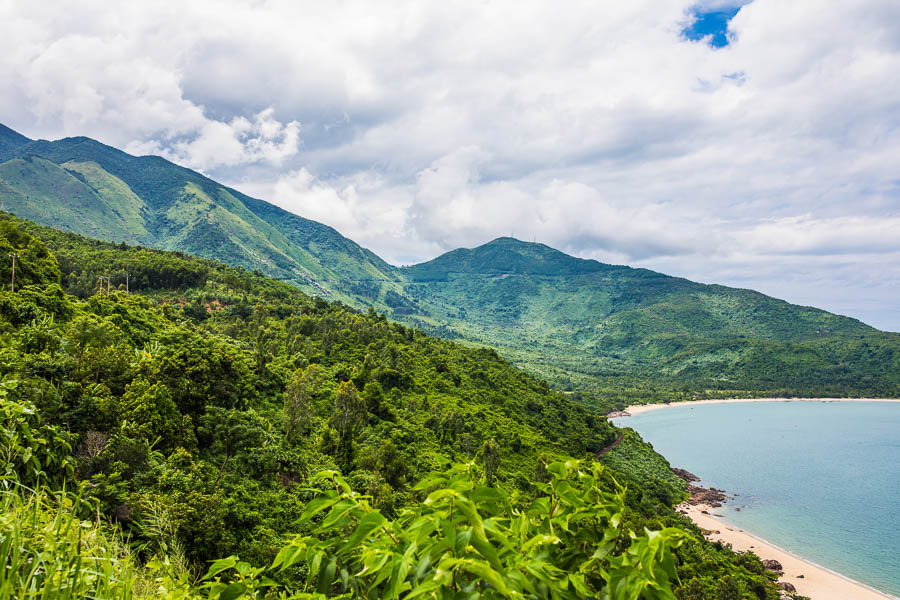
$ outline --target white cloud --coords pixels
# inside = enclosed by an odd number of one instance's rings
[[[57,19],[47,11],[52,2],[26,8],[7,2],[5,15],[11,35],[0,40],[0,52],[9,56],[0,63],[0,72],[10,88],[2,107],[5,114],[12,114],[14,126],[21,119],[33,121],[26,129],[58,137],[62,135],[89,135],[132,152],[157,154],[199,170],[261,162],[277,165],[298,152],[300,127],[296,119],[283,123],[275,118],[272,106],[246,116],[242,113],[227,119],[211,118],[206,107],[184,96],[182,67],[192,42],[184,26],[159,29],[164,22],[179,23],[175,6],[156,8],[146,6],[101,13],[89,5],[69,19]]]
[[[300,125],[296,120],[285,124],[273,119],[273,108],[268,108],[254,115],[253,121],[243,117],[235,117],[228,122],[200,118],[196,125],[162,140],[133,141],[125,146],[126,151],[137,155],[152,154],[160,155],[172,161],[194,169],[205,171],[216,168],[264,162],[277,166],[297,153],[300,140]]]
[[[560,6],[537,2],[372,2],[299,3],[286,0],[111,3],[83,1],[76,10],[59,2],[26,3],[0,0],[0,20],[10,24],[0,42],[0,76],[8,85],[0,99],[3,122],[33,136],[88,135],[130,150],[158,152],[337,229],[396,263],[420,260],[460,245],[471,246],[510,232],[586,256],[633,263],[708,281],[754,285],[766,291],[785,289],[788,299],[807,299],[804,290],[827,289],[840,307],[859,306],[883,326],[900,330],[895,301],[900,275],[883,261],[897,249],[900,190],[895,158],[900,155],[900,30],[900,4],[891,0],[844,3],[815,0],[572,2]],[[710,10],[742,6],[730,25],[731,45],[716,50],[680,34],[695,6]]]

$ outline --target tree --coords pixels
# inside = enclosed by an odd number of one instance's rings
[[[308,435],[311,431],[316,412],[314,398],[324,380],[324,374],[320,366],[314,364],[308,366],[304,369],[298,369],[294,371],[284,393],[284,422],[286,439],[291,443],[296,443],[299,437]]]
[[[495,440],[492,438],[485,442],[482,449],[485,475],[486,485],[492,487],[500,462],[499,449]]]
[[[265,438],[265,431],[262,426],[257,415],[252,411],[227,410],[219,407],[210,406],[200,420],[199,432],[210,444],[213,451],[223,455],[223,460],[213,485],[215,489],[230,459],[238,453],[244,450],[261,446]]]
[[[13,259],[11,255],[15,255],[15,289],[19,290],[22,286],[34,284],[60,283],[60,270],[57,260],[40,239],[21,230],[14,222],[4,219],[0,223],[0,281],[5,285],[10,285],[12,280]]]
[[[140,436],[152,443],[158,439],[162,441],[162,448],[172,448],[181,429],[182,418],[168,390],[160,383],[152,383],[139,378],[127,386],[121,400],[120,415],[123,421],[133,434]]]
[[[739,586],[736,580],[730,575],[726,575],[719,579],[716,591],[716,600],[741,600],[742,594]]]
[[[372,414],[379,416],[381,415],[381,410],[382,402],[384,398],[384,394],[382,386],[377,381],[371,381],[373,382],[366,383],[362,393],[362,398],[366,406],[367,411]]]
[[[170,391],[180,412],[184,414],[190,414],[195,421],[204,412],[208,402],[225,408],[240,407],[255,396],[258,378],[252,369],[249,354],[237,348],[235,344],[215,338],[204,338],[193,332],[189,335],[172,335],[161,339],[162,350],[158,359],[152,361],[149,380],[163,383]]]
[[[104,346],[109,344],[113,338],[113,329],[110,323],[90,314],[77,317],[72,323],[69,332],[70,337],[75,343],[77,351],[77,371],[80,373],[85,352],[89,346]]]
[[[341,383],[335,396],[334,409],[331,419],[331,425],[338,433],[338,443],[336,459],[343,469],[349,470],[352,464],[353,454],[353,441],[358,428],[365,422],[366,412],[365,403],[361,400],[354,384],[348,380]]]
[[[405,485],[408,472],[407,464],[392,440],[388,439],[383,441],[379,448],[368,447],[365,455],[361,455],[358,466],[378,473],[394,488],[399,488]]]

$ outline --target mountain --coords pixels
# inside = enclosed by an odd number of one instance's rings
[[[405,268],[394,267],[331,228],[293,214],[158,157],[135,157],[85,137],[36,142],[0,125],[0,208],[45,225],[100,239],[178,251],[222,261],[286,281],[309,293],[362,309],[373,306],[395,320],[462,343],[493,346],[523,369],[539,374],[561,390],[590,391],[602,398],[604,406],[636,400],[751,394],[844,395],[900,395],[900,335],[881,332],[858,321],[813,308],[798,306],[752,291],[697,283],[655,272],[576,258],[544,245],[504,237],[474,249],[457,249],[428,262]],[[80,274],[82,291],[88,289],[102,273]]]
[[[186,252],[198,256],[217,259],[286,280],[311,293],[357,305],[372,304],[383,306],[382,299],[389,291],[394,304],[402,304],[400,279],[397,269],[327,226],[298,216],[220,184],[200,174],[155,156],[136,157],[85,137],[68,138],[53,142],[31,140],[3,126],[0,130],[0,208],[36,222],[96,238]]]
[[[426,263],[402,269],[409,281],[408,293],[431,311],[431,318],[466,339],[492,345],[521,366],[545,376],[559,386],[580,389],[603,386],[609,394],[624,394],[630,387],[645,396],[661,390],[669,397],[675,392],[716,395],[721,392],[818,393],[833,395],[867,393],[900,394],[900,335],[881,332],[857,320],[813,308],[798,306],[749,290],[701,284],[647,270],[578,259],[543,245],[501,238],[477,248],[455,250]]]
[[[31,140],[6,126],[0,123],[0,160],[3,160],[3,156],[14,151],[16,149],[31,142]]]

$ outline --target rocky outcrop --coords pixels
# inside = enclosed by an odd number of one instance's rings
[[[688,483],[699,482],[701,478],[683,469],[677,468],[671,468],[671,470],[674,474]]]
[[[796,592],[796,589],[794,585],[788,582],[781,581],[777,584],[779,589],[788,592]]]
[[[688,484],[688,490],[690,497],[688,503],[692,505],[704,504],[714,508],[721,507],[723,502],[727,501],[727,497],[723,490],[712,488],[707,488]]]
[[[716,488],[707,488],[693,484],[700,481],[699,477],[683,469],[675,468],[671,468],[672,472],[687,483],[687,490],[690,496],[686,503],[692,505],[698,505],[702,504],[714,508],[721,507],[723,502],[727,501],[727,496],[724,491]]]
[[[783,567],[779,561],[772,559],[768,559],[762,561],[764,568],[775,573],[779,574],[783,574]]]
[[[614,411],[607,414],[607,418],[613,418],[628,417],[632,415],[626,410],[623,410],[621,411]]]

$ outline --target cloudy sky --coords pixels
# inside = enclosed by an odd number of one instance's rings
[[[140,2],[0,0],[0,121],[32,138],[86,135],[137,154],[157,153],[306,217],[325,222],[397,265],[425,260],[458,246],[472,247],[504,234],[542,242],[579,256],[646,267],[700,281],[750,287],[781,298],[855,316],[884,329],[900,331],[900,1],[758,0],[697,0],[425,2],[167,1]]]

